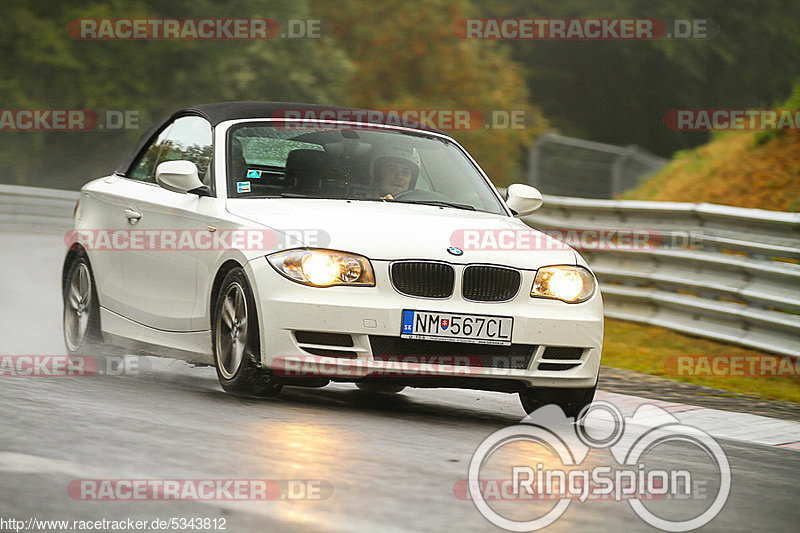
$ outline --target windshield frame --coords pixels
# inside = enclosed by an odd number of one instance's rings
[[[337,127],[362,129],[383,130],[420,137],[440,140],[452,145],[460,152],[483,180],[484,185],[488,187],[503,212],[507,217],[514,217],[497,189],[483,170],[469,153],[454,139],[448,135],[434,131],[422,130],[399,126],[350,121],[309,119],[303,119],[303,123],[310,124],[316,123],[320,124],[320,130],[333,129]],[[228,150],[233,132],[238,126],[247,125],[260,126],[278,124],[289,122],[297,123],[297,119],[273,118],[258,119],[248,118],[225,121],[217,125],[213,132],[217,141],[214,145],[214,173],[216,181],[216,189],[218,197],[227,200],[269,200],[280,199],[280,197],[231,198],[228,194],[228,186],[227,179],[229,171]],[[500,214],[476,209],[476,213],[485,213]]]

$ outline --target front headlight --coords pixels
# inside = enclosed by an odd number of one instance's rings
[[[577,266],[551,266],[540,268],[537,272],[531,292],[531,296],[558,299],[570,303],[578,303],[586,301],[594,294],[596,283],[593,276],[587,269]]]
[[[269,263],[281,274],[291,280],[302,284],[320,287],[327,287],[336,285],[369,286],[375,286],[373,270],[368,259],[360,255],[321,249],[300,249],[281,252],[267,256]]]

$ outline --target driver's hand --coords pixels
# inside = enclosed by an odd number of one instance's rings
[[[387,193],[386,195],[381,197],[381,199],[388,200],[392,200],[394,199],[391,193]]]

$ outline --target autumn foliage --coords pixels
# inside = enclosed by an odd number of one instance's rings
[[[474,15],[467,1],[432,0],[411,10],[407,3],[395,0],[369,3],[359,0],[342,0],[336,3],[320,2],[313,5],[315,11],[332,24],[334,38],[353,64],[352,74],[347,78],[345,96],[348,105],[374,109],[411,109],[478,110],[484,112],[517,110],[525,113],[525,129],[486,129],[449,131],[468,150],[497,185],[505,185],[523,178],[522,164],[525,150],[546,127],[543,117],[529,102],[529,96],[520,67],[510,59],[508,50],[497,42],[457,39],[453,27],[455,20]]]
[[[785,211],[800,211],[800,131],[786,131],[781,135],[772,137],[760,145],[757,141],[760,134],[751,132],[731,132],[693,150],[679,153],[672,162],[638,188],[625,194],[623,198],[664,201],[707,202],[743,207]]]

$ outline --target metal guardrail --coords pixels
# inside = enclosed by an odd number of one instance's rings
[[[567,230],[652,231],[665,238],[657,241],[658,247],[603,247],[589,248],[567,241],[580,250],[599,279],[607,316],[645,323],[789,356],[800,358],[800,213],[786,213],[703,204],[579,199],[545,195],[544,206],[534,214],[522,218],[529,225],[540,230],[557,230],[563,234]],[[67,231],[78,192],[5,185],[0,185],[0,226],[5,229],[44,231]]]
[[[783,355],[800,358],[800,214],[730,207],[704,203],[689,203],[599,200],[546,196],[543,208],[522,220],[535,229],[557,231],[586,258],[598,278],[604,299],[606,316],[650,324]],[[647,232],[651,246],[584,246],[569,239],[569,230]]]
[[[78,191],[71,191],[8,185],[0,185],[0,225],[3,229],[45,231],[66,231],[71,228],[73,209],[79,195]]]

